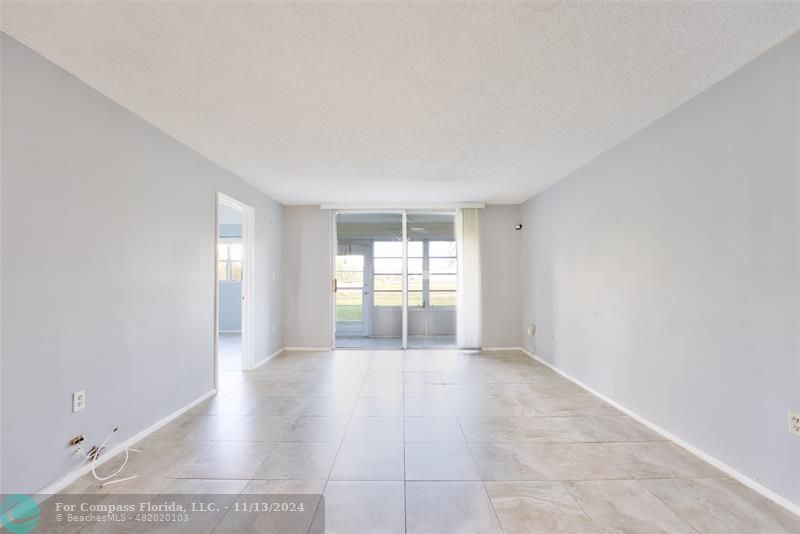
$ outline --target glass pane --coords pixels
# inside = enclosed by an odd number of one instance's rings
[[[240,243],[234,243],[229,245],[230,247],[230,256],[232,260],[243,260],[243,245]]]
[[[223,281],[227,280],[227,262],[225,261],[219,261],[218,264],[218,272],[217,274],[218,280]]]
[[[423,299],[423,292],[411,291],[408,294],[408,303],[409,307],[421,307]]]
[[[366,294],[359,295],[357,304],[337,302],[336,346],[352,346],[354,339],[360,339],[359,346],[373,348],[386,345],[388,340],[392,348],[399,347],[402,334],[402,313],[398,313],[402,304],[403,270],[403,257],[406,244],[403,240],[403,217],[402,213],[356,212],[342,212],[335,215],[336,232],[337,276],[348,272],[361,274]],[[358,275],[349,274],[345,280],[345,285],[358,280]],[[345,287],[340,284],[340,290],[352,290],[356,287]],[[360,308],[349,310],[340,306],[356,306]]]
[[[402,291],[402,275],[374,275],[374,289],[377,291]]]
[[[227,260],[228,258],[228,247],[226,244],[220,243],[218,245],[218,260]]]
[[[384,259],[376,258],[374,261],[374,272],[377,274],[402,274],[402,259]]]
[[[408,261],[408,274],[423,274],[423,262],[422,258],[417,259],[410,258]]]
[[[430,294],[430,302],[431,306],[456,306],[456,291],[431,291]]]
[[[242,281],[242,261],[231,261],[231,281]]]
[[[452,241],[431,241],[429,244],[429,255],[432,257],[456,257],[456,243]]]
[[[363,308],[362,304],[363,294],[361,289],[356,290],[337,290],[336,295],[336,321],[362,321],[363,317]]]
[[[429,278],[429,288],[431,291],[452,290],[457,290],[457,275],[438,275],[432,274]]]
[[[378,258],[383,257],[402,258],[402,242],[398,241],[397,242],[377,241],[374,244],[374,257]]]
[[[429,268],[431,273],[457,273],[457,262],[455,258],[430,258],[429,264]]]
[[[408,291],[423,291],[423,277],[420,273],[420,275],[408,275]]]
[[[416,257],[421,258],[423,255],[423,243],[419,241],[410,241],[408,244],[408,258]]]
[[[374,294],[374,306],[378,307],[395,306],[400,307],[402,304],[402,291],[391,292],[383,291],[376,291]]]
[[[338,288],[359,288],[363,287],[363,272],[353,271],[337,271],[336,275]]]
[[[364,267],[364,255],[338,255],[336,258],[336,271],[363,271]]]

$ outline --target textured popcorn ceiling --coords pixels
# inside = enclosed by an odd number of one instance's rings
[[[3,30],[177,139],[285,203],[380,202],[523,201],[747,63],[800,29],[800,3],[687,2],[347,3],[186,2],[3,2]]]

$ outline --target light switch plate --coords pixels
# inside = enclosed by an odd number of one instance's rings
[[[86,395],[85,390],[81,390],[73,393],[72,400],[72,411],[75,412],[79,411],[85,408],[86,402]]]

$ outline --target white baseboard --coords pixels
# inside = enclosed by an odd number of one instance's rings
[[[269,355],[265,358],[260,361],[253,366],[252,370],[256,369],[267,363],[269,361],[274,358],[278,355],[288,349],[281,348],[275,352]]]
[[[331,347],[286,347],[282,350],[289,351],[300,351],[317,352],[332,351]]]
[[[735,479],[739,482],[791,512],[800,516],[800,505],[796,504],[752,479],[707,453],[697,448],[666,430],[660,427],[602,394],[541,358],[520,347],[518,349],[536,361],[544,365],[603,401],[629,416],[633,419],[681,447]]]
[[[101,465],[112,458],[123,450],[132,446],[136,443],[216,393],[216,388],[212,390],[178,410],[167,416],[133,436],[120,443],[111,449],[104,453],[103,457],[98,460],[95,465],[97,466]],[[87,463],[72,471],[57,481],[43,488],[36,492],[37,495],[50,495],[58,493],[71,484],[83,476],[91,472],[91,464]]]
[[[481,350],[489,352],[504,351],[514,351],[523,350],[519,348],[521,347],[483,347]]]

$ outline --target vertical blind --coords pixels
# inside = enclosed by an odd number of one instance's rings
[[[456,233],[458,252],[458,281],[457,344],[459,349],[480,349],[482,344],[481,333],[481,274],[480,229],[479,208],[460,208],[457,213],[456,224]]]

